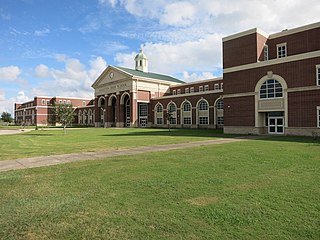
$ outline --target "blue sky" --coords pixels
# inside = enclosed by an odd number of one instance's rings
[[[269,34],[319,21],[320,5],[317,0],[296,1],[282,0],[185,0],[179,1],[169,0],[56,0],[0,0],[0,112],[7,111],[12,113],[13,103],[31,100],[35,95],[86,97],[93,97],[93,91],[90,86],[108,64],[134,68],[133,58],[142,46],[149,59],[149,71],[171,75],[185,81],[193,81],[222,75],[221,62],[221,37],[257,27]]]

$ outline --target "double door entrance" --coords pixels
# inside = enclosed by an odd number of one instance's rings
[[[271,134],[284,134],[284,119],[283,112],[271,112],[269,113],[268,114],[267,120],[268,126],[268,133]]]

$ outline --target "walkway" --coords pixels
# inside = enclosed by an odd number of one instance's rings
[[[117,156],[132,155],[141,153],[156,152],[172,150],[195,147],[218,144],[222,144],[242,141],[252,139],[259,138],[254,136],[248,137],[238,138],[227,138],[221,139],[200,141],[184,143],[152,146],[132,148],[133,149],[124,149],[104,151],[94,152],[87,152],[67,154],[35,157],[0,161],[0,172],[3,171],[32,168],[39,167],[48,166],[66,163],[88,160],[94,160]]]
[[[22,133],[28,132],[33,130],[35,129],[0,129],[0,135],[8,135]]]

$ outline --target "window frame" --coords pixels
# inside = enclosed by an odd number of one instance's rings
[[[172,94],[174,95],[178,95],[176,93],[176,90],[172,90]]]
[[[183,109],[182,107],[183,111],[184,112],[191,112],[192,108],[191,104],[187,101],[183,103]],[[186,110],[185,106],[189,105],[188,106],[190,107]]]
[[[209,85],[205,85],[204,87],[204,91],[209,91]]]
[[[216,105],[217,110],[223,110],[224,108],[224,106],[223,99],[221,98],[217,100]]]
[[[181,89],[177,89],[177,94],[181,94]]]
[[[209,105],[207,101],[203,100],[200,101],[198,106],[200,111],[208,111],[209,109]],[[205,103],[206,104],[206,108],[204,110],[203,106],[205,106],[201,103]]]
[[[209,123],[209,117],[207,116],[200,116],[199,119],[199,125],[208,125]]]
[[[278,80],[274,79],[268,79],[263,82],[264,83],[260,86],[259,93],[259,98],[260,100],[267,99],[283,98],[284,96],[283,86],[282,85]],[[281,96],[275,96],[280,93],[280,92],[277,92],[277,89],[280,89],[280,88],[275,86],[278,84],[281,86],[281,92]],[[273,81],[273,85],[273,88],[269,87],[272,83],[269,83],[269,81]],[[272,94],[273,94],[273,97],[270,97],[268,96]],[[265,94],[265,97],[261,97],[264,96]],[[273,90],[272,92],[270,91]]]
[[[190,93],[194,93],[194,87],[190,87]]]
[[[199,86],[199,92],[203,92],[204,91],[203,86]]]
[[[265,43],[263,50],[263,55],[264,53],[263,57],[264,56],[263,60],[266,61],[270,60],[269,59],[269,46],[266,44]]]
[[[277,49],[276,48],[277,52],[277,58],[282,58],[287,57],[287,43],[285,42],[286,43],[281,43],[276,45]],[[279,48],[281,48],[280,50],[279,52]],[[284,49],[284,50],[282,49],[283,47]],[[281,54],[278,53],[280,52]],[[283,52],[285,53],[282,53]]]
[[[185,88],[185,93],[189,93],[189,88]]]

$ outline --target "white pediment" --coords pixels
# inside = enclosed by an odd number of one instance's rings
[[[120,71],[112,66],[108,66],[103,72],[92,85],[93,88],[96,89],[100,88],[107,85],[116,83],[117,82],[129,79],[131,79],[132,76],[124,72]]]

